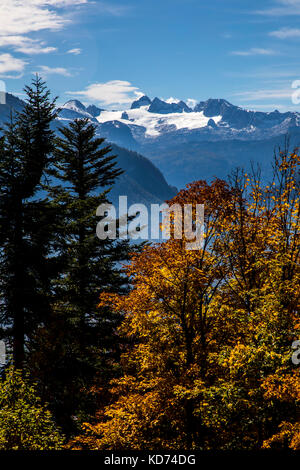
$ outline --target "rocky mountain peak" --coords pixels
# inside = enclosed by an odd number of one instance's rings
[[[149,97],[145,95],[140,98],[132,103],[131,108],[132,109],[137,109],[143,106],[146,106],[151,105],[151,101]]]

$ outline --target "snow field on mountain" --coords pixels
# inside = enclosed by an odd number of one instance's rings
[[[147,135],[152,137],[160,135],[165,127],[166,126],[175,126],[177,130],[182,129],[188,129],[190,130],[205,127],[210,119],[214,120],[216,124],[222,119],[222,116],[206,117],[202,112],[159,114],[148,112],[149,106],[144,106],[140,108],[121,111],[102,111],[100,115],[96,118],[100,124],[109,121],[116,121],[116,120],[128,125],[133,124],[145,127]],[[128,119],[122,119],[123,113],[128,115]]]

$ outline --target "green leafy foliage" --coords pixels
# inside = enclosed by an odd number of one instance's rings
[[[5,379],[0,380],[0,450],[54,450],[61,449],[63,445],[63,437],[54,422],[50,413],[37,395],[36,389],[30,382],[28,376],[22,377],[22,372],[11,367],[7,369]]]

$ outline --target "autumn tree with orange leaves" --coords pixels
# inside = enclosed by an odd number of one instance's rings
[[[109,305],[124,318],[116,335],[127,340],[121,358],[123,375],[110,383],[110,405],[100,409],[92,422],[84,424],[81,435],[71,441],[67,447],[76,448],[125,450],[142,449],[255,449],[275,447],[299,449],[299,400],[300,396],[299,371],[291,360],[291,344],[299,335],[300,272],[299,267],[300,242],[299,170],[300,158],[297,153],[280,153],[274,162],[274,176],[269,185],[264,186],[258,170],[249,175],[237,170],[227,182],[216,179],[210,185],[203,181],[194,182],[181,192],[170,202],[180,204],[205,204],[204,241],[201,249],[193,251],[185,250],[185,240],[170,239],[166,242],[144,248],[141,254],[134,255],[126,271],[133,287],[128,295],[102,294],[99,307]]]

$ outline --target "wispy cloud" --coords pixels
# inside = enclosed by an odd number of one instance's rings
[[[296,78],[300,76],[299,70],[299,66],[292,70],[284,70],[280,71],[272,69],[268,70],[259,70],[240,72],[235,72],[231,71],[223,74],[228,77],[253,79],[257,79],[265,81],[280,82],[284,80],[286,84],[286,80]]]
[[[231,34],[233,33],[221,33],[221,37],[223,37],[225,39],[231,39],[233,35]]]
[[[49,67],[44,65],[39,67],[39,73],[44,76],[53,75],[53,74],[57,75],[61,75],[67,77],[73,76],[72,75],[66,68],[60,67]]]
[[[283,112],[290,110],[291,106],[287,106],[282,104],[274,103],[273,102],[269,104],[253,103],[252,102],[250,106],[247,102],[246,104],[240,103],[239,106],[252,110],[257,111],[257,110],[270,111],[279,110]]]
[[[73,7],[88,3],[89,0],[1,0],[0,7],[0,49],[6,48],[1,55],[2,59],[1,66],[1,73],[10,72],[23,72],[27,61],[13,56],[7,52],[7,49],[11,49],[16,52],[29,55],[50,53],[56,51],[56,47],[47,46],[43,40],[29,38],[30,33],[35,33],[46,30],[55,31],[59,30],[71,22],[65,15],[64,7]]]
[[[18,72],[16,73],[22,74],[23,71],[26,65],[26,61],[13,57],[11,54],[7,53],[3,53],[5,54],[0,54],[0,76],[6,76],[7,73]],[[16,76],[10,76],[10,78],[19,78]]]
[[[0,36],[0,47],[10,47],[16,51],[21,53],[30,55],[35,54],[43,54],[53,52],[57,50],[55,47],[47,47],[44,42],[39,41],[31,39],[25,36],[10,35],[12,36]]]
[[[19,34],[17,35],[21,35],[44,30],[59,30],[70,21],[65,18],[61,12],[56,9],[68,6],[81,5],[79,4],[87,3],[86,0],[28,0],[24,1],[16,0],[1,0],[0,9],[0,32],[2,36]]]
[[[74,96],[79,96],[86,100],[95,102],[105,106],[113,107],[117,105],[122,106],[130,104],[134,100],[143,95],[139,88],[136,87],[127,81],[115,80],[104,83],[97,83],[89,85],[88,87],[81,91],[74,91],[76,92],[68,91],[67,94]]]
[[[291,28],[285,27],[278,30],[273,31],[269,32],[269,35],[280,39],[299,38],[300,36],[300,29],[296,28]]]
[[[82,51],[80,48],[75,48],[68,50],[67,53],[70,54],[76,55],[80,55]]]
[[[264,55],[262,56],[275,55],[279,53],[271,49],[257,48],[251,48],[251,49],[243,51],[232,51],[231,53],[232,55],[241,56],[249,56]]]
[[[275,0],[274,2],[274,6],[264,9],[260,10],[256,10],[254,13],[262,15],[271,16],[289,16],[300,15],[300,0]]]
[[[231,96],[237,96],[246,100],[250,101],[261,100],[278,99],[282,99],[291,98],[291,97],[293,90],[290,88],[287,88],[283,89],[266,89],[250,91],[247,91],[235,93]]]
[[[192,98],[188,98],[186,101],[186,103],[189,107],[193,109],[196,105],[198,102],[197,100]]]
[[[50,53],[56,51],[56,48],[45,44],[41,39],[31,39],[30,34],[45,31],[51,31],[55,32],[60,30],[72,23],[72,13],[75,8],[85,5],[89,5],[98,9],[103,14],[118,16],[124,15],[129,8],[118,4],[113,5],[109,2],[104,1],[84,0],[0,0],[0,48],[7,48],[3,52],[7,53],[8,48],[16,52],[29,55]],[[68,53],[76,55],[81,52],[79,48],[69,49]],[[16,67],[15,72],[19,69],[20,59],[15,58]]]
[[[127,5],[123,5],[117,4],[113,5],[109,2],[101,1],[97,1],[97,6],[99,10],[103,14],[107,14],[118,17],[126,15],[131,9],[131,7]]]
[[[178,103],[180,100],[178,98],[170,97],[167,99],[163,99],[165,102],[170,104],[174,103]]]

